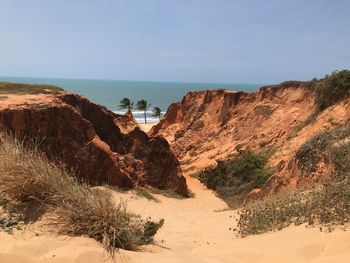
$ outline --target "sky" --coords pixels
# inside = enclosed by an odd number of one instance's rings
[[[275,83],[286,80],[306,80],[322,76],[335,70],[350,68],[350,0],[166,0],[0,0],[0,76],[109,79],[192,82]]]

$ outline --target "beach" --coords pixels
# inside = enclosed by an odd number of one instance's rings
[[[142,123],[138,123],[139,127],[140,125],[141,130],[147,133],[149,131],[150,131],[153,126],[157,124],[158,123],[146,123],[148,124]]]

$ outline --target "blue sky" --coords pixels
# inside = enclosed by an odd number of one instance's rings
[[[344,0],[169,0],[0,0],[0,75],[9,76],[83,78],[174,81],[209,82],[270,83],[293,79],[304,80],[322,76],[336,69],[350,68],[350,0]]]

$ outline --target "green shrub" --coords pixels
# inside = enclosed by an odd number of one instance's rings
[[[323,132],[315,136],[301,146],[296,153],[296,157],[299,169],[302,171],[305,176],[309,175],[312,173],[316,172],[318,164],[322,160],[326,163],[330,162],[334,164],[334,174],[338,176],[344,175],[350,171],[350,154],[349,156],[350,148],[350,142],[346,141],[350,138],[350,124],[345,126],[340,126],[332,130]]]
[[[346,142],[338,145],[332,145],[331,151],[331,155],[332,161],[334,165],[335,172],[337,176],[348,176],[350,173],[350,142]]]
[[[320,111],[321,111],[335,103],[345,97],[348,97],[350,94],[350,70],[342,70],[340,71],[335,71],[330,75],[326,75],[326,77],[322,79],[317,81],[316,88],[316,101],[318,105]]]
[[[236,206],[243,197],[246,194],[255,188],[261,187],[273,173],[272,169],[267,164],[267,156],[261,154],[250,152],[245,152],[235,158],[227,160],[217,160],[217,165],[214,167],[210,167],[199,173],[198,179],[210,189],[216,190],[219,196],[225,199],[229,199],[234,202],[229,202],[229,205]]]
[[[297,163],[300,170],[306,175],[316,172],[318,164],[324,157],[329,158],[325,154],[333,137],[332,132],[326,131],[315,136],[310,140],[305,143],[300,147],[296,153],[296,158],[298,161]]]
[[[259,147],[262,148],[263,148],[272,142],[270,141],[262,141],[259,143]]]

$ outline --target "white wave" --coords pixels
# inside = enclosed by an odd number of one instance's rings
[[[145,114],[144,113],[144,111],[132,111],[133,115]],[[119,114],[124,114],[127,112],[125,111],[113,111],[114,113]],[[153,111],[146,111],[146,114],[153,114]],[[166,112],[162,112],[160,113],[164,115]]]
[[[144,112],[142,111],[132,111],[134,117],[137,123],[142,124],[144,124]],[[153,117],[153,112],[151,111],[146,111],[147,124],[148,123],[155,123],[159,122],[159,118],[157,117]],[[125,115],[126,111],[113,111],[114,113],[123,115],[124,113]],[[162,116],[164,116],[165,112],[162,112]]]

